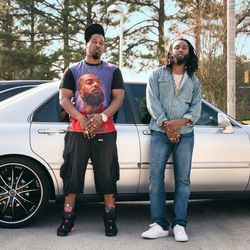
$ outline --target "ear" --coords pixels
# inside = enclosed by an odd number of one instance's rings
[[[86,49],[87,46],[87,42],[85,40],[83,44],[83,49]]]

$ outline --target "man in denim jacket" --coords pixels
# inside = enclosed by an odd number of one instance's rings
[[[147,108],[152,117],[149,127],[152,131],[152,135],[150,151],[150,183],[149,187],[151,215],[152,223],[149,229],[140,235],[144,238],[155,238],[168,236],[170,224],[166,215],[166,202],[164,176],[166,165],[171,153],[173,154],[174,171],[175,181],[175,188],[173,212],[173,217],[171,225],[176,241],[188,241],[188,237],[185,231],[188,202],[190,191],[190,177],[193,147],[194,141],[193,125],[198,121],[201,111],[201,100],[200,85],[198,80],[194,74],[198,67],[198,60],[193,47],[189,41],[181,38],[174,41],[171,45],[166,59],[166,64],[153,71],[149,79],[146,92]]]

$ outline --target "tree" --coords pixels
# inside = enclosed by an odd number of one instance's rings
[[[35,1],[27,0],[21,0],[11,1],[9,0],[7,4],[8,8],[4,16],[5,20],[3,23],[3,31],[1,34],[3,45],[1,49],[2,62],[3,66],[1,77],[3,79],[51,79],[56,75],[50,70],[51,66],[50,60],[46,59],[42,52],[42,48],[47,44],[45,32],[42,31],[42,19],[37,8],[35,7],[37,3]],[[41,72],[45,72],[47,74],[41,75]]]
[[[13,18],[10,11],[11,7],[11,5],[10,0],[6,1],[7,2],[1,1],[0,4],[0,28],[1,26],[0,33],[0,67],[1,65],[0,73],[0,77],[3,79],[11,79],[12,77],[11,71],[7,71],[7,70],[11,65],[9,64],[10,58],[7,54],[6,52],[12,49],[14,37],[13,32]]]
[[[84,31],[87,26],[92,23],[96,23],[107,24],[108,20],[106,12],[107,8],[114,1],[92,0],[83,1],[79,0],[65,0],[61,2],[57,1],[54,5],[48,0],[47,1],[39,0],[42,9],[44,9],[43,13],[46,18],[46,21],[48,25],[47,33],[49,33],[51,37],[52,44],[57,44],[58,49],[54,51],[51,55],[54,61],[54,65],[60,72],[64,70],[72,61],[81,60],[83,56],[82,54],[84,41]],[[112,44],[108,39],[108,47],[110,44],[112,48]],[[111,26],[112,24],[111,20],[110,22]]]
[[[148,0],[144,1],[140,0],[133,1],[127,0],[122,0],[121,3],[126,3],[128,7],[128,13],[135,14],[145,15],[145,19],[133,25],[124,32],[125,38],[128,37],[127,42],[127,47],[125,51],[127,61],[129,61],[126,65],[131,67],[134,61],[134,57],[142,59],[140,61],[142,68],[146,68],[150,66],[150,62],[153,60],[158,61],[159,65],[164,61],[165,55],[165,51],[166,37],[164,33],[164,25],[168,17],[165,15],[166,5],[166,1],[162,0]]]
[[[210,1],[200,0],[190,1],[192,0],[185,0],[183,1],[177,0],[176,3],[179,8],[179,10],[172,24],[172,31],[176,31],[177,36],[181,33],[191,37],[194,41],[197,54],[200,60],[198,76],[202,84],[202,90],[204,97],[225,111],[226,95],[226,61],[225,59],[226,51],[223,45],[225,40],[226,43],[226,30],[223,24],[226,20],[223,14],[223,5],[220,1],[214,0]],[[183,28],[178,30],[173,30],[177,25],[180,26],[180,22],[184,24]]]
[[[250,33],[250,2],[248,1],[242,1],[240,8],[240,10],[236,15],[236,34],[237,36],[241,34],[248,35],[249,37]]]

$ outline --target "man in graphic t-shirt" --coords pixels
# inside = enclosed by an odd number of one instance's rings
[[[105,209],[103,218],[104,222],[106,236],[113,236],[117,235],[115,204],[116,188],[116,183],[119,178],[119,168],[116,143],[116,132],[113,119],[113,116],[122,104],[124,96],[123,78],[118,67],[114,65],[100,60],[104,50],[105,37],[103,27],[98,24],[92,24],[85,29],[86,54],[85,59],[69,66],[65,71],[61,82],[60,91],[60,103],[63,108],[70,116],[70,124],[67,132],[65,136],[65,146],[63,154],[64,162],[61,168],[60,174],[63,180],[63,187],[65,196],[64,207],[62,222],[57,231],[57,236],[65,236],[73,230],[74,224],[74,208],[77,195],[83,193],[86,168],[90,158],[93,164],[96,192],[104,196]]]

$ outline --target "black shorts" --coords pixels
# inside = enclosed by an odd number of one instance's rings
[[[99,194],[116,194],[117,191],[116,186],[116,182],[119,178],[119,167],[116,142],[117,132],[98,134],[92,139],[85,139],[82,133],[74,132],[68,132],[65,136],[65,146],[63,154],[64,162],[60,170],[60,175],[63,180],[63,186],[64,194],[78,194],[83,193],[86,168],[90,158],[93,165],[96,192]]]

